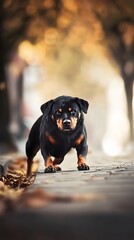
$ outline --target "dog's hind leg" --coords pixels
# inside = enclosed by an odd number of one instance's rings
[[[29,140],[28,140],[26,144],[26,148],[27,162],[27,178],[29,175],[30,177],[32,173],[31,172],[31,171],[33,160],[34,157],[39,150],[40,148],[39,144],[35,146],[36,145],[32,146],[31,144]]]
[[[37,152],[39,151],[40,147],[39,135],[40,125],[42,117],[42,115],[34,124],[30,131],[28,140],[26,144],[26,148],[27,162],[28,167],[27,168],[27,176],[30,176],[31,174],[31,170],[33,159]]]

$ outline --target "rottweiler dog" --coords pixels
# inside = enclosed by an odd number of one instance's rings
[[[77,165],[78,170],[89,170],[89,166],[86,163],[86,156],[88,151],[87,140],[87,136],[86,129],[84,125],[84,117],[83,113],[87,113],[88,107],[89,105],[87,101],[76,97],[65,96],[61,96],[49,101],[45,103],[41,106],[41,110],[43,114],[37,120],[32,127],[26,144],[26,151],[28,167],[27,170],[27,176],[31,176],[31,169],[33,158],[40,149],[45,163],[45,173],[49,173],[56,172],[62,169],[57,165],[62,162],[65,156],[71,149],[71,148],[75,148],[77,152],[78,162],[78,167]]]

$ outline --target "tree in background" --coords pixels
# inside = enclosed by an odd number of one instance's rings
[[[125,91],[126,95],[127,102],[128,116],[130,124],[130,140],[134,140],[133,119],[133,109],[132,105],[133,95],[134,68],[134,2],[130,0],[112,0],[108,1],[104,0],[96,0],[92,6],[95,13],[102,26],[104,32],[104,36],[103,43],[109,48],[113,58],[119,66],[121,75],[124,82]]]
[[[25,24],[28,19],[22,14],[23,10],[26,6],[25,0],[23,6],[19,4],[19,1],[15,3],[13,1],[1,0],[0,3],[0,33],[1,31],[0,38],[0,50],[1,54],[0,61],[0,153],[3,153],[9,150],[10,151],[15,151],[16,147],[9,130],[10,116],[9,91],[8,93],[8,81],[6,73],[6,66],[11,59],[10,58],[11,53],[16,49],[17,45],[21,40],[22,36],[25,32],[26,30],[26,24]]]

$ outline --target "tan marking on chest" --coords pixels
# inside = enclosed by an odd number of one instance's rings
[[[78,139],[76,139],[75,144],[78,145],[81,143],[84,138],[83,134],[82,133]]]
[[[49,135],[47,137],[49,142],[53,143],[51,144],[56,144],[56,141],[53,136]]]

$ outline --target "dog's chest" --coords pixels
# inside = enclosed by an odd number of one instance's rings
[[[47,133],[45,137],[45,146],[47,149],[47,150],[50,154],[51,155],[56,157],[60,157],[65,155],[66,153],[70,151],[70,150],[74,145],[74,139],[71,138],[66,136],[67,137],[55,136],[51,135],[53,134],[49,134]]]

